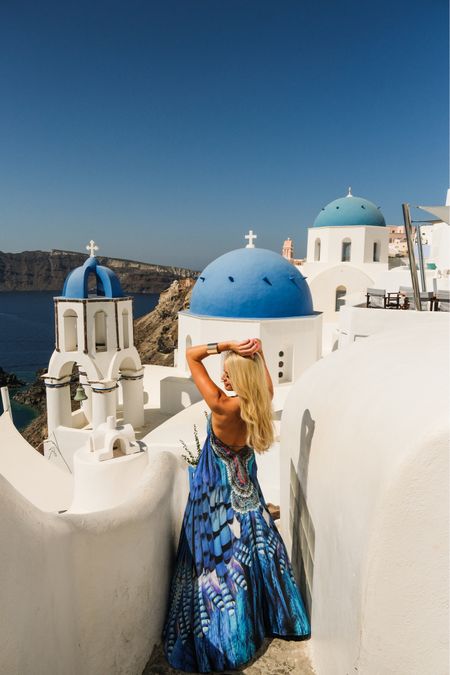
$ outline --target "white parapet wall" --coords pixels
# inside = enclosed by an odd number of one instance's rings
[[[22,480],[11,474],[10,481],[0,474],[0,568],[1,572],[0,595],[1,618],[0,643],[0,672],[10,675],[141,675],[155,644],[160,642],[168,594],[172,563],[178,539],[180,522],[179,494],[185,501],[188,483],[186,469],[179,457],[174,454],[153,449],[149,464],[129,499],[118,507],[94,513],[45,513],[22,494]],[[41,457],[51,471],[61,472]]]
[[[0,417],[0,475],[16,488],[28,501],[44,512],[56,512],[60,510],[67,509],[71,502],[73,494],[73,484],[72,477],[67,470],[62,470],[57,466],[49,461],[26,441],[14,425],[10,412],[5,405],[5,411]],[[2,548],[5,540],[1,540]],[[7,393],[3,394],[6,400]]]
[[[374,335],[330,355],[312,366],[295,384],[287,400],[282,417],[281,446],[281,517],[284,537],[312,612],[312,659],[317,675],[360,673],[364,675],[445,675],[448,671],[448,563],[449,325],[438,320],[432,328],[418,318],[414,324],[406,320],[403,328]]]
[[[382,332],[393,330],[408,332],[413,331],[420,327],[428,326],[428,330],[433,331],[439,326],[448,326],[450,321],[448,313],[444,312],[438,312],[358,307],[344,306],[339,313],[339,321],[335,336],[339,343],[339,347],[345,346],[363,338]]]

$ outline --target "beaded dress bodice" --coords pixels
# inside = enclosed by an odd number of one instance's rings
[[[224,464],[226,473],[230,487],[231,495],[231,505],[234,510],[240,513],[245,513],[258,508],[260,504],[260,498],[256,487],[251,477],[251,464],[255,462],[254,451],[250,446],[245,446],[237,452],[234,451],[216,436],[209,421],[209,430],[212,448],[216,457]]]

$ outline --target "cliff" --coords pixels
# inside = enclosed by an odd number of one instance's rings
[[[169,288],[160,294],[159,302],[153,311],[134,321],[134,341],[141,358],[143,364],[166,365],[173,365],[173,353],[177,345],[177,316],[178,312],[188,307],[192,290],[195,281],[192,277],[173,281]],[[32,446],[41,450],[43,441],[47,436],[47,418],[45,404],[45,387],[40,376],[44,371],[38,371],[36,381],[26,390],[18,393],[13,397],[19,401],[33,406],[40,411],[40,415],[23,431],[23,435]],[[72,384],[72,398],[75,392],[76,384]]]
[[[88,254],[83,253],[57,250],[49,251],[26,251],[19,253],[8,253],[0,252],[0,291],[61,291],[67,276],[74,268],[83,264]],[[188,269],[107,257],[97,256],[101,264],[110,267],[118,276],[125,291],[132,293],[157,293],[165,289],[176,279],[195,278],[197,273]]]
[[[159,302],[152,312],[139,318],[135,321],[134,332],[135,345],[140,355],[143,364],[165,365],[172,366],[174,362],[173,355],[174,350],[177,346],[177,333],[178,329],[177,316],[179,311],[188,308],[193,287],[195,283],[194,279],[183,279],[173,282],[169,288],[160,295]]]

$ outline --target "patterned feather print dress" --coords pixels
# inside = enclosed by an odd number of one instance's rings
[[[236,669],[250,660],[262,644],[265,636],[306,637],[310,632],[309,622],[292,570],[285,546],[270,514],[259,485],[254,450],[247,446],[236,453],[216,438],[209,421],[208,433],[194,476],[184,515],[169,597],[169,603],[163,634],[164,652],[169,663],[174,668],[188,672],[203,673]]]

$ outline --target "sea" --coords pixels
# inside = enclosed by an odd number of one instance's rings
[[[57,293],[50,291],[38,291],[34,292],[0,292],[0,365],[7,373],[15,373],[20,379],[29,384],[34,380],[38,369],[47,367],[55,344],[54,325],[54,306],[53,299]],[[136,319],[150,312],[158,302],[159,294],[133,294],[133,315]],[[13,419],[18,429],[23,430],[39,413],[34,409],[11,400]],[[0,399],[0,414],[4,411]]]

